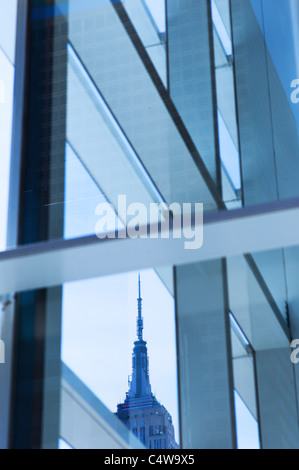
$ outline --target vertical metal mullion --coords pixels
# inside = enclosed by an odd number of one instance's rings
[[[166,36],[166,70],[167,78],[167,89],[170,96],[170,80],[169,61],[169,47],[168,28],[168,4],[167,0],[164,0],[165,10],[165,16]]]
[[[253,360],[254,376],[255,394],[256,400],[257,414],[258,428],[259,436],[260,448],[263,449],[262,435],[261,426],[260,404],[259,398],[258,387],[258,380],[256,362],[256,356],[255,351],[252,347]]]
[[[181,402],[182,398],[181,391],[180,365],[180,359],[179,361],[180,356],[179,337],[179,319],[176,298],[177,300],[177,283],[176,268],[174,265],[173,270],[174,296],[175,317],[175,321],[176,353],[177,377],[178,402],[178,416],[180,435],[180,439],[179,444],[181,449],[183,449],[184,445],[182,429],[182,409]]]
[[[228,276],[227,267],[227,263],[226,259],[222,259],[222,266],[223,288],[225,315],[226,342],[227,348],[227,368],[228,372],[229,392],[231,412],[231,424],[232,436],[233,448],[237,450],[237,441],[236,418],[234,392],[233,358],[232,350],[231,331],[229,315],[230,310],[229,303]]]
[[[14,90],[13,112],[12,135],[10,170],[9,202],[8,207],[7,244],[8,249],[17,246],[18,242],[19,218],[20,214],[20,196],[21,174],[22,157],[24,144],[24,133],[26,114],[26,102],[25,98],[27,78],[28,56],[28,46],[29,0],[18,0],[15,55]],[[17,303],[12,304],[12,324],[11,339],[12,343],[11,364],[10,394],[9,411],[9,420],[7,432],[7,448],[13,448],[13,434],[14,402],[13,397],[15,396],[16,350],[18,321],[16,313]]]
[[[210,56],[211,78],[212,97],[213,103],[214,130],[214,144],[215,148],[216,170],[216,175],[217,187],[220,201],[223,199],[222,192],[222,180],[221,169],[220,146],[219,138],[218,115],[217,91],[216,74],[215,55],[214,48],[213,25],[211,0],[207,0],[207,11],[209,34],[209,50]]]
[[[18,239],[20,196],[21,173],[21,169],[24,140],[24,133],[26,114],[26,107],[25,92],[27,84],[27,77],[29,46],[28,42],[29,18],[29,0],[18,0],[16,39],[15,58],[14,100],[13,109],[12,141],[11,150],[10,177],[9,204],[8,215],[7,244],[8,248],[17,246]]]
[[[242,206],[245,206],[245,198],[244,189],[243,176],[242,153],[241,145],[240,128],[239,116],[238,101],[238,93],[237,86],[236,69],[235,54],[234,31],[233,24],[232,7],[231,0],[229,0],[229,10],[230,18],[231,32],[232,54],[233,60],[232,64],[233,72],[234,92],[235,100],[235,110],[237,129],[239,152],[238,151],[239,157],[240,174],[241,182],[241,190]]]

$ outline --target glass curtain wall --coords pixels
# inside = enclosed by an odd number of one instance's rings
[[[293,1],[273,9],[270,0],[50,0],[19,1],[19,31],[24,30],[26,41],[17,40],[17,52],[23,49],[25,65],[16,61],[16,77],[24,82],[22,114],[15,101],[14,132],[21,134],[19,147],[12,151],[11,167],[21,180],[10,192],[9,246],[46,248],[50,254],[64,240],[87,244],[93,236],[122,231],[130,225],[129,216],[140,215],[135,225],[156,224],[169,218],[185,204],[203,203],[206,214],[215,217],[222,211],[258,210],[259,206],[298,196],[296,180],[299,169],[298,110],[291,101],[291,83],[297,71]],[[138,273],[128,272],[109,277],[80,280],[13,294],[4,299],[16,314],[10,446],[18,448],[108,447],[191,448],[296,447],[298,439],[296,382],[299,377],[288,357],[290,340],[299,330],[297,319],[296,268],[297,248],[280,249],[201,262],[173,266],[172,262],[143,272],[140,260],[144,315],[144,338],[141,326],[141,297],[138,291]],[[5,79],[0,78],[0,119],[5,111],[5,125],[11,120],[14,54],[5,29],[0,27],[0,70],[5,70]],[[5,134],[7,152],[3,154],[4,181],[9,181],[9,129]],[[154,405],[153,416],[136,403],[142,394]],[[160,213],[149,219],[151,204],[160,204]],[[138,363],[143,364],[144,381],[138,374]],[[5,250],[6,226],[0,239]],[[135,212],[127,212],[132,204],[139,204]],[[6,204],[0,215],[6,221]],[[25,3],[28,7],[28,15],[22,15]],[[12,9],[4,10],[13,19]],[[287,386],[288,400],[282,397]]]

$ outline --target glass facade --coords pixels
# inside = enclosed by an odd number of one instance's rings
[[[241,449],[299,448],[298,367],[291,359],[291,342],[299,337],[298,308],[299,132],[299,8],[294,0],[7,0],[0,0],[0,416],[0,448],[203,449]]]

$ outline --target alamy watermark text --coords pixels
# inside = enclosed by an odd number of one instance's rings
[[[291,88],[294,89],[292,93],[291,94],[291,99],[292,103],[297,104],[299,103],[299,79],[294,79],[291,83]]]
[[[180,204],[175,202],[168,206],[165,204],[151,203],[147,206],[142,203],[132,203],[127,206],[127,199],[125,195],[119,195],[116,211],[112,205],[106,202],[100,204],[96,207],[95,214],[100,218],[96,224],[95,229],[96,236],[100,239],[111,238],[161,238],[165,239],[174,238],[185,238],[184,247],[187,251],[201,248],[203,241],[203,203],[197,203],[193,204],[189,203]]]

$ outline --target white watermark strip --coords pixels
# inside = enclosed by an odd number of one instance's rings
[[[291,349],[294,349],[294,351],[292,351],[290,359],[293,364],[298,364],[299,362],[299,339],[294,339],[291,343],[290,345]]]
[[[299,103],[299,79],[294,79],[291,83],[291,88],[295,89],[294,90],[291,94],[291,99],[292,103],[297,104]]]
[[[165,209],[165,204],[150,203],[148,208],[144,203],[133,203],[127,206],[127,200],[125,195],[119,195],[116,211],[123,214],[122,222],[115,229],[111,229],[115,224],[115,212],[113,206],[105,201],[96,207],[95,213],[99,218],[95,227],[96,236],[100,239],[110,238],[113,239],[117,238],[121,239],[128,238],[134,239],[139,238],[145,238],[158,239],[156,238],[168,239],[172,238],[177,239],[184,238],[184,248],[187,250],[196,250],[201,248],[203,244],[203,203],[197,203],[194,204],[186,203],[181,204],[174,202]],[[126,229],[121,229],[125,225]]]
[[[5,344],[3,340],[0,340],[0,364],[4,364],[5,362]]]

